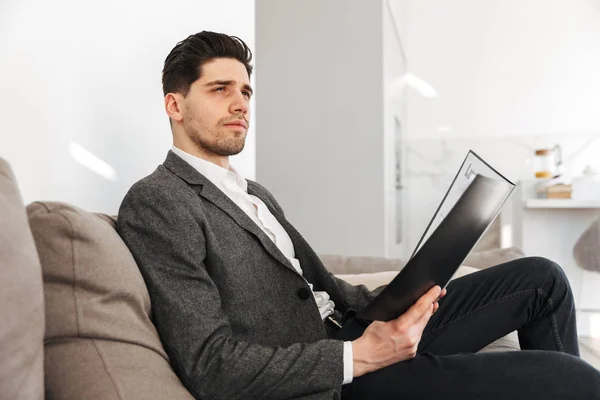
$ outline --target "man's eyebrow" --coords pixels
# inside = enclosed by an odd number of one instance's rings
[[[244,83],[243,88],[250,92],[251,96],[253,94],[253,90],[251,86],[247,84],[245,84]]]
[[[215,85],[230,86],[232,85],[236,82],[232,80],[215,80],[205,84],[204,86],[217,86]],[[249,91],[252,95],[253,94],[253,90],[251,86],[247,84],[244,84],[243,87],[244,89]]]

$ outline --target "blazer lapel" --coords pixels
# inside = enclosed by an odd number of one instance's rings
[[[331,297],[337,307],[347,308],[347,303],[341,295],[333,277],[327,270],[318,256],[302,236],[277,208],[271,203],[269,194],[264,192],[263,188],[254,182],[248,181],[248,193],[260,198],[279,222],[288,234],[294,246],[295,256],[300,262],[302,269],[304,278],[314,285],[314,290],[325,290]]]
[[[274,243],[251,218],[214,184],[185,161],[170,150],[163,165],[176,175],[188,183],[193,190],[201,196],[215,205],[228,215],[242,228],[254,235],[271,255],[281,263],[296,273],[296,270],[285,256]]]

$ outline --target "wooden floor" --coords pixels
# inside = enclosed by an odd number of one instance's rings
[[[583,359],[596,368],[600,370],[600,338],[579,337],[580,350],[580,354],[582,359]]]

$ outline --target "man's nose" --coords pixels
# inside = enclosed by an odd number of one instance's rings
[[[237,93],[234,98],[231,104],[230,108],[232,113],[240,113],[247,114],[249,107],[249,101],[246,99],[242,93]]]

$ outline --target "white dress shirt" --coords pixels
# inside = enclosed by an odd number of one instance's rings
[[[279,222],[271,213],[265,204],[258,197],[251,195],[247,192],[247,181],[232,167],[228,170],[223,168],[218,165],[187,153],[173,145],[172,151],[212,182],[239,207],[247,214],[276,245],[302,277],[303,273],[299,260],[295,258],[295,251],[291,239]],[[333,313],[335,305],[328,294],[324,291],[313,291],[313,285],[307,282],[313,294],[313,298],[317,304],[322,321]],[[344,375],[343,384],[349,383],[353,380],[352,342],[344,342]]]

